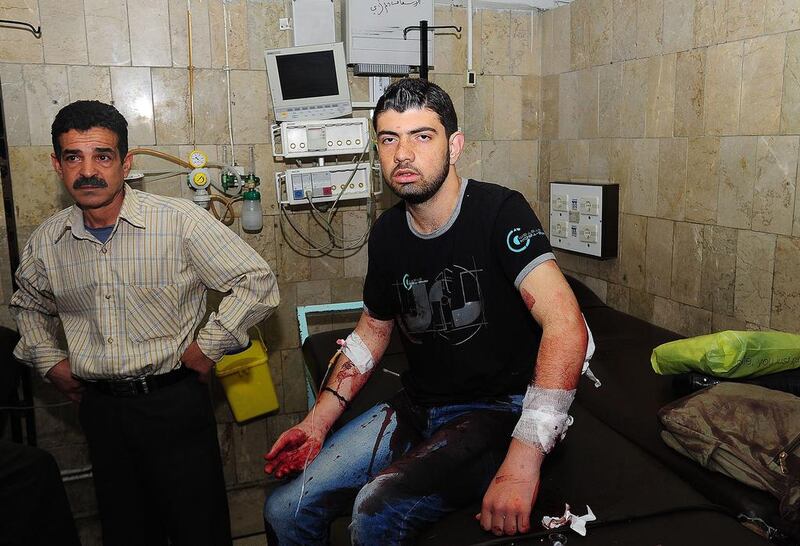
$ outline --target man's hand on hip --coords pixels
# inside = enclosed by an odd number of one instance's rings
[[[516,439],[512,439],[507,456],[497,472],[484,496],[480,513],[475,516],[484,530],[489,531],[498,536],[529,532],[530,528],[530,514],[538,493],[541,466],[544,456],[541,451]]]
[[[69,359],[65,359],[59,362],[46,373],[46,378],[61,392],[74,402],[80,402],[84,387],[76,378],[72,376]]]
[[[196,341],[193,341],[183,354],[180,359],[183,364],[197,373],[200,381],[204,383],[208,381],[209,375],[215,364],[215,362],[206,356],[199,347]]]

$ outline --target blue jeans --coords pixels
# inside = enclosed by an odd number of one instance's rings
[[[270,545],[310,545],[327,543],[329,524],[338,517],[352,512],[350,528],[352,543],[356,545],[375,545],[412,544],[421,531],[444,516],[481,498],[504,458],[521,408],[522,395],[506,397],[502,400],[424,407],[414,405],[402,391],[390,401],[377,405],[349,422],[329,437],[320,452],[303,473],[278,487],[265,502],[264,516]]]

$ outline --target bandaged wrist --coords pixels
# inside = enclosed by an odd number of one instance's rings
[[[344,340],[336,340],[341,348],[341,352],[349,359],[360,373],[364,373],[374,367],[374,362],[370,351],[358,334],[354,331]]]
[[[528,387],[522,405],[522,414],[512,434],[513,437],[540,450],[545,454],[549,453],[559,440],[565,437],[567,429],[573,422],[573,418],[567,414],[576,392],[576,390],[546,389],[532,385]]]

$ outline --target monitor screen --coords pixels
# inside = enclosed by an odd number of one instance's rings
[[[317,97],[338,94],[338,89],[333,51],[319,51],[306,53],[282,55],[276,56],[276,60],[283,99],[298,99],[308,97]]]
[[[329,119],[346,115],[352,112],[344,51],[342,43],[332,43],[284,48],[265,51],[266,66],[276,121],[288,121],[318,119]]]

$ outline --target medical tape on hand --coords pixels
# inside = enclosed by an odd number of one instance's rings
[[[358,334],[354,331],[344,340],[336,340],[341,348],[341,352],[349,359],[360,373],[364,373],[374,367],[374,362],[371,353]]]
[[[570,406],[575,397],[576,390],[546,389],[533,385],[529,385],[522,404],[523,408],[520,418],[512,434],[513,437],[527,444],[535,447],[545,454],[549,453],[559,440],[565,437],[567,429],[573,422],[573,418],[567,414]]]
[[[600,387],[601,383],[589,367],[589,363],[594,353],[596,348],[591,331],[583,315],[582,315],[588,336],[588,340],[586,354],[582,370],[582,375],[586,375],[587,378],[593,382],[595,387]]]

